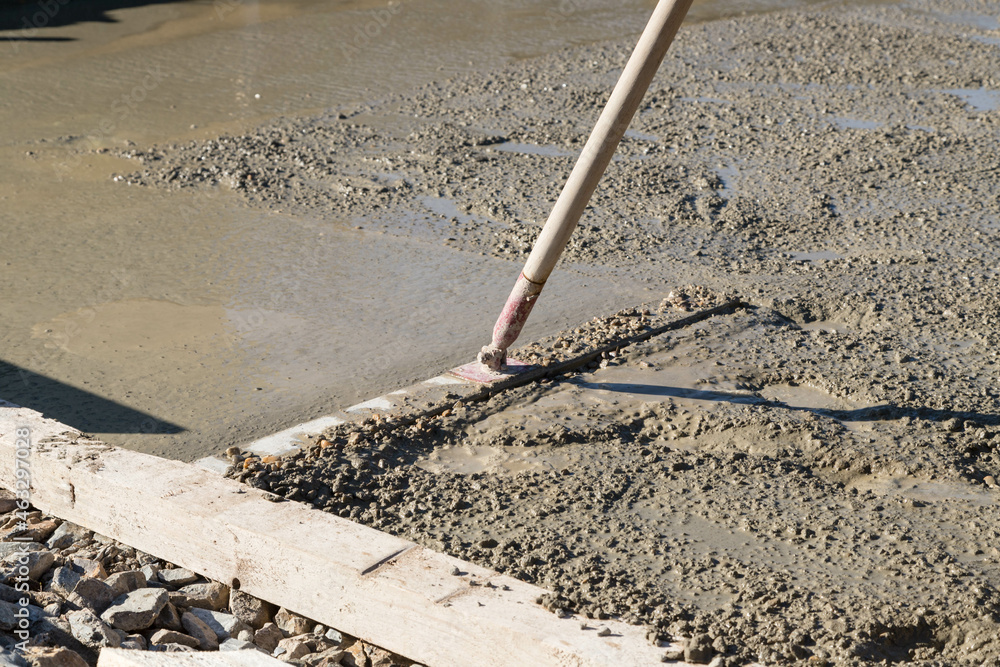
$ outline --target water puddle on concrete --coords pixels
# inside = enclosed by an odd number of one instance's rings
[[[169,193],[112,182],[111,176],[137,167],[93,150],[178,142],[239,132],[275,115],[307,113],[367,99],[463,71],[631,33],[639,29],[649,10],[640,1],[613,8],[583,1],[564,13],[559,3],[494,2],[482,5],[490,21],[474,20],[448,3],[302,2],[197,3],[169,2],[79,14],[68,7],[44,28],[26,33],[12,15],[0,14],[1,68],[5,93],[0,98],[6,141],[0,149],[0,222],[4,227],[2,365],[0,395],[119,445],[179,458],[198,458],[436,373],[470,359],[481,344],[517,272],[514,265],[429,244],[422,238],[396,238],[355,230],[319,212],[313,216],[248,209],[237,197],[214,191]],[[590,278],[587,301],[537,313],[529,337],[576,323],[579,308],[603,312],[635,299],[641,288],[618,285]],[[425,201],[437,216],[461,217],[454,201]],[[387,136],[405,136],[412,118],[383,129]],[[579,286],[583,279],[564,272],[558,279]]]
[[[842,259],[844,255],[833,251],[825,250],[820,251],[802,252],[789,252],[788,255],[792,261],[801,262],[830,261]]]
[[[852,479],[847,486],[862,491],[872,490],[882,495],[897,496],[926,503],[933,503],[943,501],[958,501],[968,503],[974,507],[980,507],[999,504],[997,495],[987,490],[979,490],[966,483],[937,481],[905,476],[898,477],[886,476],[866,476]]]
[[[852,328],[845,323],[831,320],[816,320],[800,325],[802,329],[812,331],[820,331],[830,333],[836,333],[840,334],[852,332]]]
[[[979,89],[949,89],[941,91],[958,97],[966,103],[970,110],[977,112],[981,112],[994,111],[1000,108],[1000,91],[981,88]]]
[[[1000,30],[1000,18],[996,15],[987,15],[968,12],[933,12],[932,15],[943,21],[957,25],[966,26],[988,31],[993,31]]]
[[[483,445],[464,444],[466,445],[440,447],[416,464],[416,466],[433,473],[449,472],[463,475],[486,472],[495,473],[499,472],[514,473],[529,470],[561,470],[572,463],[572,456],[547,448],[543,452],[533,447],[522,447],[514,446],[498,447]]]
[[[720,196],[727,200],[731,200],[737,192],[737,186],[740,176],[740,170],[736,165],[718,166],[715,170],[723,185],[718,192]]]
[[[660,137],[650,134],[642,133],[638,131],[629,129],[625,132],[624,136],[631,139],[650,142],[658,142]]]
[[[761,397],[770,402],[783,404],[794,409],[824,410],[839,411],[857,409],[858,405],[844,400],[834,396],[820,388],[804,385],[795,386],[787,385],[770,385],[760,390]]]
[[[853,129],[868,130],[880,128],[884,124],[877,121],[870,121],[861,119],[844,117],[832,117],[829,120],[838,127],[842,129]]]
[[[468,212],[464,209],[460,209],[457,203],[452,199],[445,197],[424,197],[420,200],[427,209],[451,222],[488,222],[485,218]]]
[[[529,155],[535,155],[549,157],[566,157],[574,154],[556,146],[541,145],[513,142],[506,142],[492,146],[492,150]]]
[[[48,321],[36,324],[32,329],[32,337],[43,341],[46,349],[57,349],[106,363],[126,363],[127,356],[138,354],[148,363],[156,361],[155,351],[169,351],[172,355],[167,364],[196,362],[202,355],[209,356],[232,345],[236,339],[235,333],[228,324],[225,309],[219,305],[183,305],[168,301],[145,299],[131,299],[88,307],[61,314]],[[180,357],[186,354],[192,357],[186,361]]]

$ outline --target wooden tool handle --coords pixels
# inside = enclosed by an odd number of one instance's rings
[[[517,338],[541,290],[557,262],[650,84],[693,0],[660,0],[655,9],[548,218],[494,328],[491,344],[482,348],[478,360],[493,370],[500,370],[506,359],[506,350]]]
[[[660,0],[638,42],[543,228],[522,271],[525,278],[536,284],[544,284],[556,264],[651,82],[693,0]]]

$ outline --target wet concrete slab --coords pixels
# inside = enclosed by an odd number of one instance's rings
[[[160,2],[121,6],[59,5],[51,16],[32,6],[5,6],[0,17],[0,182],[5,319],[0,336],[6,364],[0,394],[31,402],[115,443],[188,460],[277,430],[472,358],[516,269],[456,243],[416,233],[423,214],[482,222],[490,212],[468,211],[468,196],[416,195],[421,214],[397,210],[393,237],[328,207],[254,209],[227,188],[168,194],[129,186],[126,177],[137,165],[119,156],[154,145],[166,147],[245,133],[282,116],[301,117],[391,97],[427,83],[469,74],[487,81],[498,66],[638,32],[650,8],[643,2],[490,2],[469,13],[455,12],[450,2]],[[580,296],[537,309],[526,336],[542,335],[572,324],[581,312],[608,312],[642,297],[648,285],[632,276],[591,270],[557,277],[548,290]],[[690,21],[780,9],[783,2],[720,3],[696,2]],[[394,115],[378,108],[366,121],[404,140],[415,120],[412,113]],[[24,380],[45,377],[94,397],[90,402],[66,401]],[[509,142],[531,158],[564,159],[574,151],[560,145],[554,155],[538,155],[533,142]],[[326,155],[338,155],[343,147],[331,142],[322,147]],[[498,96],[521,88],[497,85]]]

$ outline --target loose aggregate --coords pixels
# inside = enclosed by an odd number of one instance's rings
[[[456,404],[442,416],[403,426],[377,419],[328,432],[308,451],[275,463],[238,456],[231,475],[256,486],[537,583],[553,591],[547,606],[646,624],[652,640],[683,638],[687,661],[836,664],[1000,665],[1000,522],[996,476],[1000,470],[1000,410],[997,377],[1000,200],[998,34],[993,3],[975,1],[911,2],[787,11],[684,26],[566,253],[571,270],[665,286],[702,285],[588,324],[523,352],[536,361],[578,352],[610,330],[640,326],[645,308],[681,308],[699,295],[738,294],[748,307],[614,354],[584,373],[503,392],[484,403]],[[170,188],[232,187],[253,207],[318,212],[369,231],[427,238],[466,252],[510,258],[513,279],[632,45],[625,42],[585,46],[315,117],[279,119],[249,133],[185,145],[139,148],[123,154],[141,162],[121,183]]]
[[[553,590],[545,604],[601,619],[614,616],[651,626],[650,640],[687,640],[687,660],[699,662],[721,655],[727,664],[817,662],[857,664],[903,661],[918,664],[995,664],[999,658],[998,489],[990,472],[1000,466],[1000,422],[994,414],[929,409],[904,399],[878,404],[879,377],[845,388],[835,368],[891,368],[872,340],[859,345],[856,336],[800,327],[775,311],[752,308],[700,322],[682,333],[664,335],[606,358],[589,371],[504,392],[483,403],[456,404],[441,417],[398,426],[378,417],[330,430],[309,450],[277,462],[239,456],[229,474],[255,486],[463,557]],[[554,353],[568,340],[585,342],[640,318],[642,309],[630,309],[550,341]],[[855,352],[850,362],[829,353],[842,345]],[[776,364],[773,347],[790,350],[789,357]],[[615,398],[593,401],[593,394],[608,390]]]

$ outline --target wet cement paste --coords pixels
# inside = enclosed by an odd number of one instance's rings
[[[0,397],[34,409],[112,444],[175,459],[195,460],[421,379],[474,358],[517,274],[509,262],[403,234],[383,234],[327,209],[256,207],[228,187],[173,190],[127,186],[115,177],[138,167],[115,152],[244,132],[278,116],[300,116],[464,72],[636,32],[649,11],[644,0],[627,0],[612,6],[601,0],[473,0],[468,12],[455,12],[452,0],[330,2],[326,0],[224,0],[210,2],[32,4],[0,1],[0,207]],[[606,313],[646,297],[646,286],[620,276],[588,276],[565,269],[552,278],[551,290],[578,296],[538,309],[524,334],[532,339],[578,322],[579,312]],[[745,9],[765,8],[770,0],[752,0]],[[700,15],[721,3],[699,2]]]
[[[1000,423],[994,399],[986,409],[978,398],[935,409],[913,393],[948,391],[955,371],[937,367],[920,344],[908,346],[899,335],[864,332],[838,321],[797,322],[778,310],[749,306],[609,355],[591,370],[508,391],[482,403],[456,403],[441,417],[398,428],[373,417],[360,426],[333,428],[317,445],[280,463],[235,466],[228,474],[253,485],[540,584],[554,593],[542,601],[554,611],[573,610],[597,619],[613,616],[650,626],[650,640],[686,639],[688,660],[773,664],[997,664],[1000,659],[1000,491],[992,474],[1000,467]],[[641,316],[635,308],[519,352],[520,356],[547,357]],[[900,375],[926,363],[927,374],[900,382]]]
[[[1000,470],[1000,406],[997,387],[998,287],[1000,39],[994,3],[960,0],[913,2],[781,12],[685,26],[569,247],[564,268],[588,279],[623,279],[657,288],[695,283],[740,296],[751,306],[652,341],[583,374],[507,392],[483,404],[457,405],[444,417],[393,431],[372,422],[358,431],[327,432],[328,443],[287,461],[235,473],[252,484],[533,581],[553,590],[548,606],[647,624],[652,638],[686,637],[689,659],[773,663],[1000,665],[1000,528],[995,477]],[[251,131],[183,144],[133,148],[117,153],[134,162],[117,176],[121,188],[229,189],[258,210],[330,211],[372,231],[415,238],[509,261],[513,277],[630,50],[626,42],[581,47],[321,115],[276,120]],[[583,328],[564,333],[559,350],[586,333]]]

